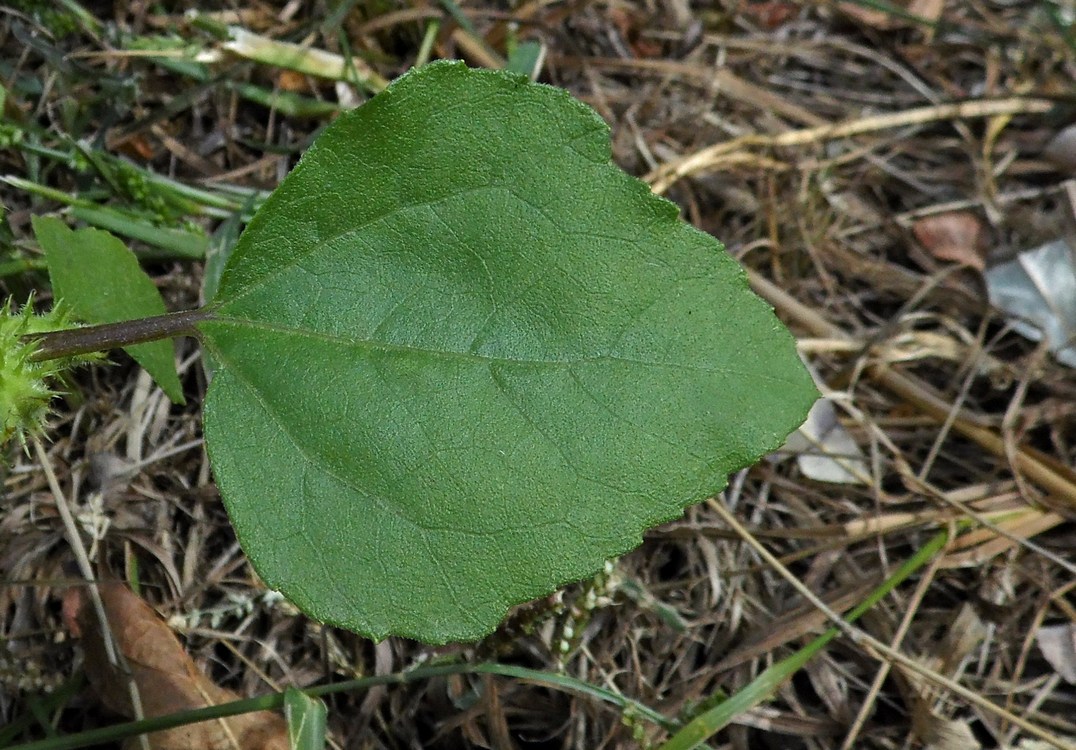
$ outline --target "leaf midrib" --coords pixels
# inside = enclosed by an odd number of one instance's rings
[[[202,324],[232,325],[236,327],[263,331],[313,339],[341,347],[356,348],[425,356],[473,363],[477,362],[496,365],[568,366],[601,362],[612,362],[724,376],[745,375],[778,383],[792,384],[788,380],[765,373],[752,372],[746,373],[727,367],[706,367],[677,363],[643,360],[609,354],[603,354],[560,359],[523,359],[500,357],[440,349],[432,349],[380,341],[372,339],[350,338],[317,331],[233,316],[223,316],[215,313]]]

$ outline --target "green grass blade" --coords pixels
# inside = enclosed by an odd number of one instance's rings
[[[311,688],[301,691],[311,698],[352,691],[365,690],[379,685],[408,684],[446,675],[489,674],[526,680],[569,692],[590,696],[668,729],[677,725],[648,706],[617,693],[565,675],[495,663],[457,664],[433,665],[387,675],[375,676]],[[10,747],[6,750],[71,750],[121,740],[141,734],[256,711],[281,709],[286,700],[284,691],[248,699],[100,728]]]
[[[0,181],[27,192],[69,206],[72,215],[93,226],[133,239],[141,241],[161,251],[147,254],[163,257],[202,260],[205,256],[208,239],[203,235],[181,230],[158,227],[151,224],[146,217],[97,204],[84,198],[51,188],[14,175],[0,176]]]
[[[46,265],[43,260],[35,258],[26,258],[24,259],[15,259],[0,262],[0,278],[15,276],[34,271],[41,271],[46,269]]]
[[[80,205],[71,207],[71,215],[91,225],[147,244],[164,252],[150,253],[148,255],[194,260],[202,260],[205,256],[208,241],[205,236],[181,230],[157,227],[128,214],[109,207]]]
[[[282,90],[272,91],[252,84],[229,82],[229,86],[243,98],[279,112],[290,117],[309,118],[319,118],[337,114],[341,110],[341,106],[331,102],[318,100]]]
[[[319,699],[311,697],[294,687],[288,687],[284,693],[285,715],[287,720],[289,740],[292,750],[321,750],[325,747],[327,710],[326,705]]]

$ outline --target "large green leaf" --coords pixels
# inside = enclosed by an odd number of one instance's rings
[[[55,297],[68,305],[77,319],[90,324],[112,323],[165,313],[165,306],[159,291],[140,265],[135,255],[118,239],[108,232],[95,229],[70,230],[61,219],[43,216],[33,216],[32,223],[35,235],[44,252]],[[175,346],[171,339],[129,346],[124,348],[152,377],[174,403],[184,403],[184,398],[175,363]]]
[[[644,531],[723,487],[727,475],[777,447],[801,421],[817,393],[771,308],[750,293],[742,271],[712,238],[679,221],[675,207],[611,164],[608,128],[593,111],[564,92],[508,74],[443,63],[415,70],[327,129],[251,222],[223,274],[213,320],[199,325],[220,366],[206,399],[204,432],[221,492],[243,546],[262,577],[315,617],[376,637],[399,634],[434,642],[476,638],[492,630],[509,606],[596,571],[605,559],[636,547]]]

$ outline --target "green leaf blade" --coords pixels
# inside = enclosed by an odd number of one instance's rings
[[[434,642],[477,638],[492,629],[510,606],[598,570],[604,560],[637,546],[645,529],[670,519],[724,485],[726,476],[779,445],[801,421],[816,393],[772,311],[749,292],[742,271],[714,240],[679,221],[676,208],[610,164],[608,130],[595,113],[561,91],[508,75],[441,63],[414,71],[328,129],[249,225],[224,273],[214,320],[199,326],[221,368],[206,399],[205,432],[218,483],[241,542],[264,579],[313,615],[377,638],[396,633]]]
[[[54,295],[68,305],[77,319],[90,324],[112,323],[163,314],[167,311],[159,291],[140,266],[134,254],[117,238],[105,231],[94,229],[70,230],[63,221],[53,217],[33,216],[32,222],[35,235],[45,254]],[[168,340],[134,345],[124,348],[150,375],[174,403],[184,404],[183,390],[176,371],[174,342]]]

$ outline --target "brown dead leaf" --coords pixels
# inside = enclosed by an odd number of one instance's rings
[[[954,211],[925,217],[915,222],[912,230],[918,242],[936,258],[964,265],[981,272],[985,269],[985,256],[988,243],[984,225],[972,212]]]
[[[1058,132],[1043,149],[1043,156],[1061,172],[1067,176],[1076,176],[1076,125],[1069,125]]]
[[[1076,684],[1076,626],[1070,624],[1046,626],[1041,627],[1036,635],[1036,642],[1044,658],[1065,681],[1071,684]]]
[[[900,678],[901,689],[909,706],[914,731],[928,750],[980,750],[982,746],[966,722],[946,716],[935,709],[938,692],[937,687],[922,676],[901,665],[893,665]],[[968,657],[980,647],[989,632],[973,607],[966,603],[951,616],[944,636],[931,647],[931,652],[918,659],[924,667],[949,677],[954,676]]]
[[[84,589],[71,589],[65,596],[63,606],[64,617],[73,635],[81,636],[85,659],[85,671],[93,688],[107,707],[130,718],[135,718],[129,685],[132,679],[137,688],[143,715],[148,718],[239,700],[239,696],[216,685],[197,668],[172,631],[151,607],[122,584],[111,582],[99,586],[106,617],[119,651],[125,659],[130,670],[130,677],[109,661],[103,633],[88,592]],[[280,716],[270,712],[257,712],[188,725],[147,735],[153,750],[286,750],[289,746],[286,723]]]
[[[975,736],[967,722],[944,717],[931,712],[917,723],[917,732],[928,750],[981,750],[982,746]]]
[[[766,628],[760,629],[713,667],[714,672],[726,671],[758,657],[807,634],[818,632],[826,623],[826,614],[809,604],[805,603],[769,623]],[[859,602],[879,581],[871,577],[847,584],[820,597],[830,609],[842,614]]]

